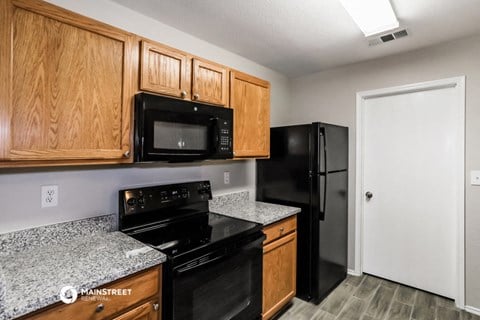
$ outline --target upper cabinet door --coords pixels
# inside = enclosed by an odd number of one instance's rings
[[[230,101],[230,105],[234,110],[234,153],[235,157],[268,157],[270,150],[270,83],[254,77],[237,71],[232,71],[230,79],[231,87],[230,93],[231,97]]]
[[[189,60],[186,54],[171,48],[143,40],[141,43],[141,59],[140,82],[140,89],[166,95],[188,99],[190,97],[189,64]]]
[[[225,106],[228,104],[228,71],[226,67],[210,62],[198,59],[193,59],[193,67],[192,100],[218,105]]]
[[[0,159],[9,160],[70,160],[87,159],[129,161],[132,94],[132,72],[134,65],[131,52],[135,52],[133,38],[130,34],[41,1],[31,0],[3,0],[0,5],[0,55],[2,62],[0,66]]]

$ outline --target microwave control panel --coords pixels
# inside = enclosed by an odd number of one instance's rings
[[[233,152],[233,133],[231,129],[232,127],[230,121],[221,119],[219,121],[219,142],[218,153],[223,155],[226,154],[232,154]]]

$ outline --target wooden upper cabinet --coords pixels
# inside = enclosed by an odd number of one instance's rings
[[[140,90],[166,95],[183,99],[196,101],[214,105],[227,106],[229,101],[228,92],[228,68],[224,66],[195,57],[187,53],[181,51],[149,40],[143,39],[141,42],[140,65]]]
[[[231,71],[230,78],[230,105],[234,110],[234,154],[236,158],[249,157],[268,157],[270,150],[270,86],[269,82],[254,77],[237,71]]]
[[[0,5],[0,54],[1,58],[0,75],[0,160],[48,160],[109,159],[113,162],[128,162],[130,147],[131,108],[133,92],[132,71],[135,65],[132,60],[135,44],[130,34],[44,2],[35,0],[3,0]]]
[[[171,96],[185,98],[190,96],[189,65],[189,60],[186,54],[174,49],[163,46],[144,40],[141,41],[140,76],[140,90],[149,91]]]
[[[228,104],[228,71],[226,67],[210,62],[198,59],[193,59],[192,90],[192,99],[196,101],[225,106]]]

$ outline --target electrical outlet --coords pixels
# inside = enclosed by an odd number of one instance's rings
[[[48,186],[41,186],[41,206],[42,208],[49,207],[54,207],[58,205],[58,186],[56,185],[50,185]]]
[[[229,171],[225,171],[224,174],[224,184],[230,184],[230,173]]]

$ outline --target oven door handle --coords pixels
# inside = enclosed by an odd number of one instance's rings
[[[181,275],[186,273],[190,271],[209,264],[216,262],[225,258],[229,256],[228,254],[222,254],[224,255],[217,256],[211,259],[201,262],[197,264],[189,265],[186,266],[175,270],[175,274],[177,275]]]

